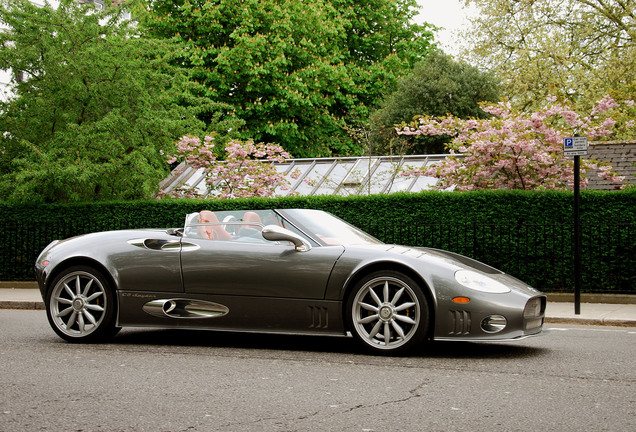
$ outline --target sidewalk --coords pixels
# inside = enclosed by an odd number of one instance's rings
[[[546,310],[546,323],[576,324],[636,327],[636,304],[589,303],[582,303],[579,316],[574,313],[575,308],[573,302],[549,301]],[[44,310],[44,305],[38,289],[26,287],[24,288],[0,288],[0,309],[15,309]]]
[[[575,315],[575,304],[572,302],[551,302],[549,301],[546,308],[546,314],[545,323],[575,324],[636,327],[636,304],[583,303],[580,304],[580,315]]]
[[[0,288],[0,309],[28,309],[35,310],[33,309],[44,310],[44,303],[39,290],[35,288]]]

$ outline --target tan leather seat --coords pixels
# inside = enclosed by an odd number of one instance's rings
[[[220,223],[216,215],[212,211],[204,210],[199,213],[198,222],[200,224],[210,224],[208,225],[202,225],[198,226],[198,233],[201,238],[215,240],[229,240],[233,237],[220,225],[216,225]]]

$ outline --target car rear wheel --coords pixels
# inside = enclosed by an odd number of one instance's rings
[[[93,342],[103,340],[115,335],[119,329],[115,327],[116,311],[116,304],[112,287],[106,278],[98,271],[90,267],[82,266],[76,266],[66,270],[56,277],[47,294],[47,316],[52,327],[59,336],[68,341],[75,342]]]
[[[428,304],[422,290],[415,281],[403,274],[391,271],[384,271],[371,274],[360,281],[352,291],[347,304],[349,327],[353,335],[362,342],[365,347],[376,353],[395,354],[406,352],[419,345],[426,339],[429,322],[429,313]]]

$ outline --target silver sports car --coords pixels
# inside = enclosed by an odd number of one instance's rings
[[[51,326],[60,337],[72,342],[97,341],[111,337],[123,326],[150,326],[170,328],[202,328],[235,331],[346,335],[350,334],[365,347],[376,353],[401,353],[430,340],[492,341],[515,340],[542,333],[546,296],[519,280],[473,259],[446,251],[385,244],[329,213],[305,209],[202,212],[186,215],[184,228],[128,230],[95,233],[53,242],[41,253],[36,264],[37,278]]]

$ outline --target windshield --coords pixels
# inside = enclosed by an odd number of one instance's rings
[[[306,229],[306,234],[310,235],[321,242],[326,245],[354,245],[383,244],[377,239],[329,213],[317,210],[303,209],[282,210],[281,213],[289,216],[292,221],[298,223],[300,229]]]

